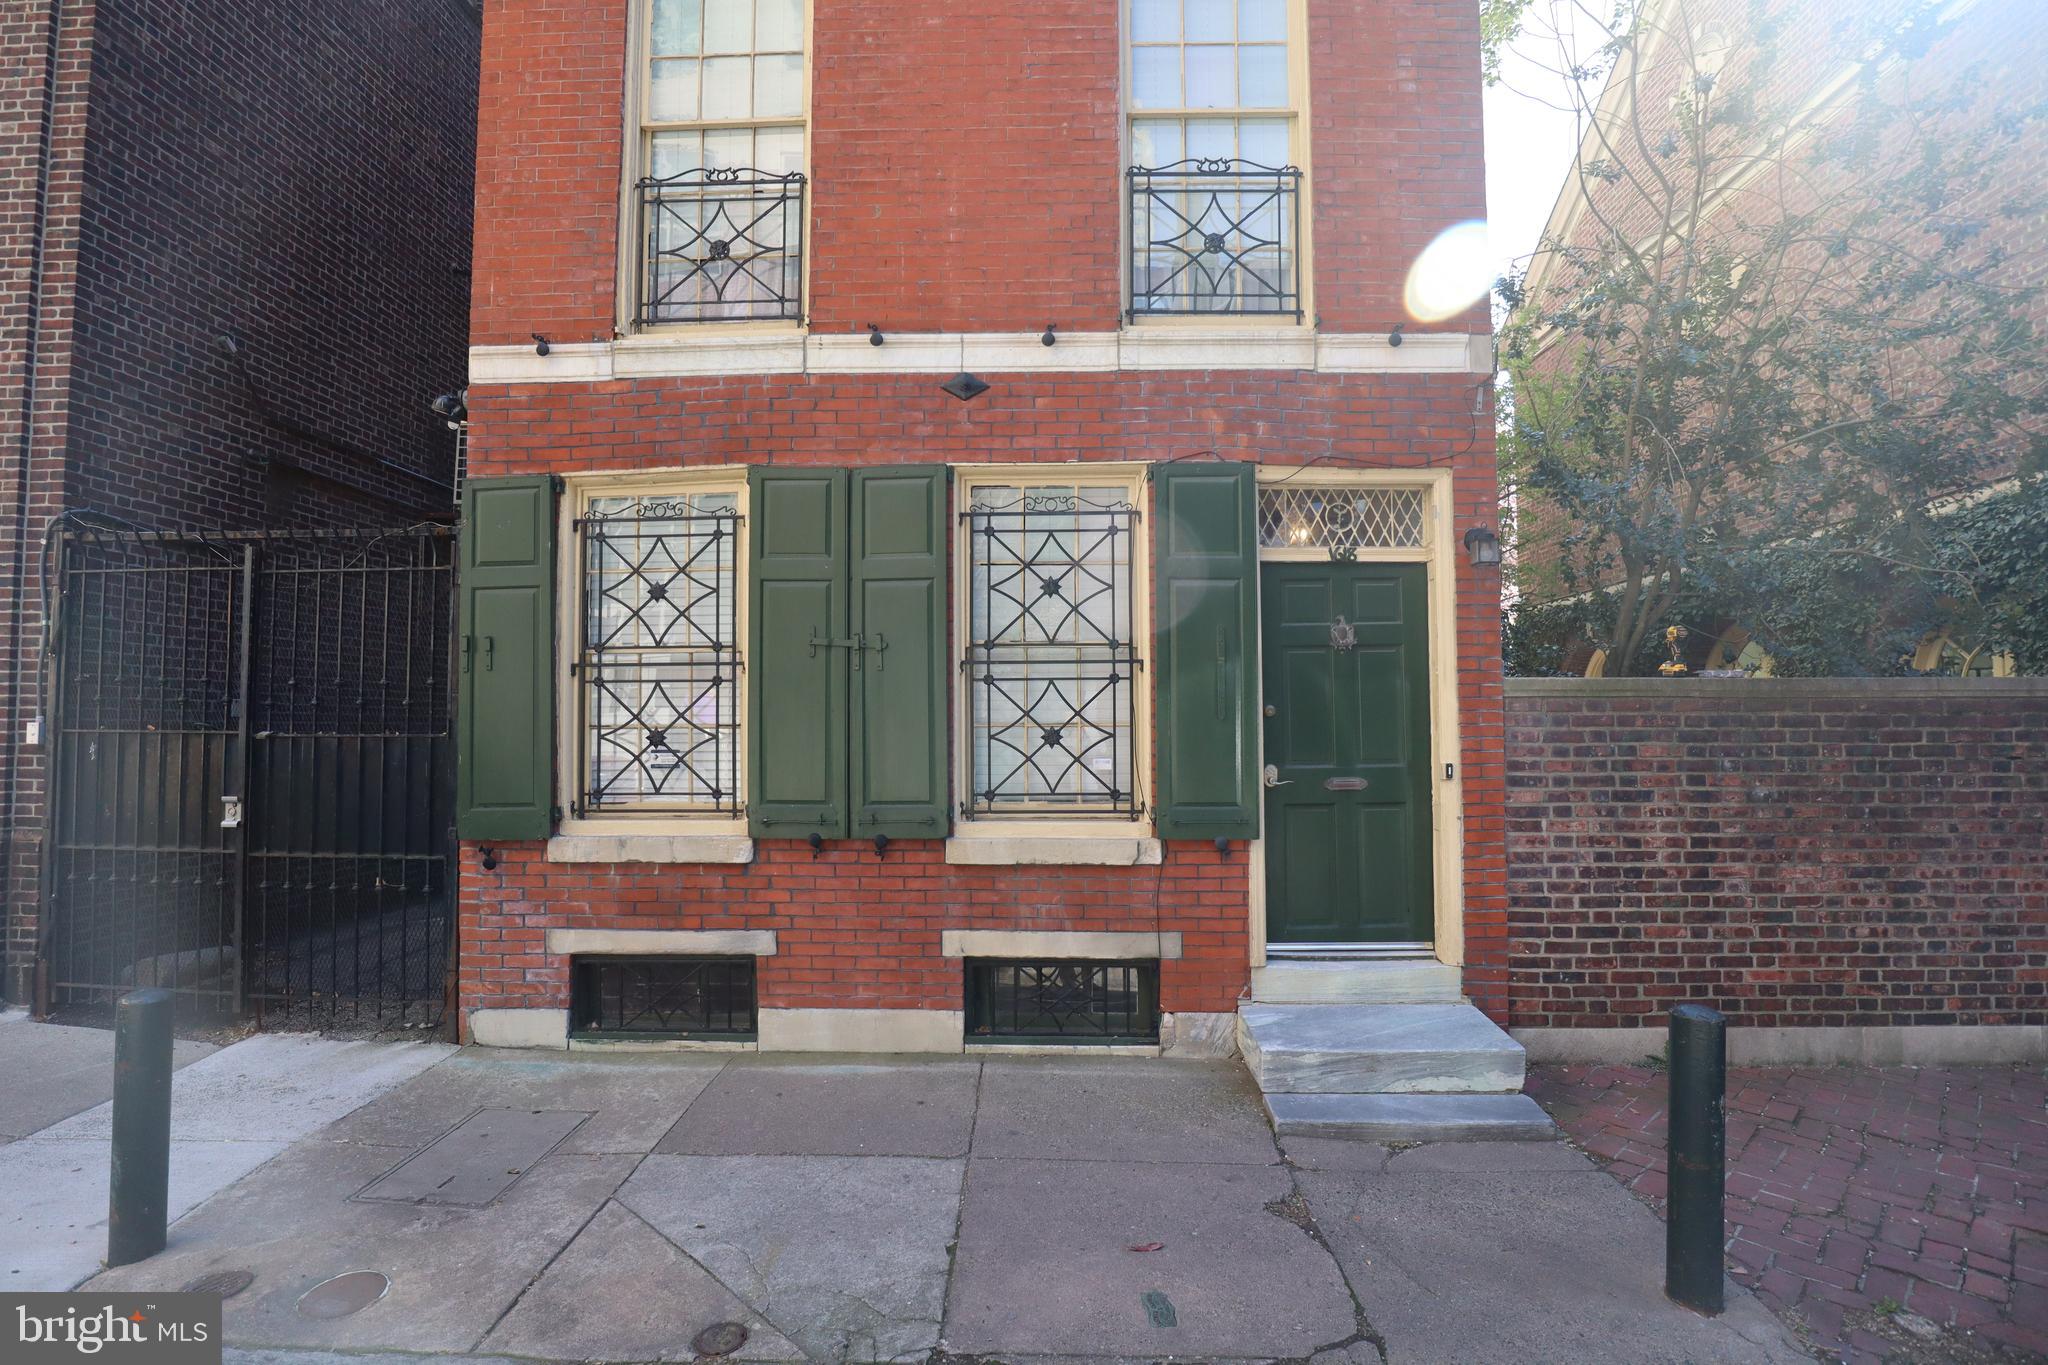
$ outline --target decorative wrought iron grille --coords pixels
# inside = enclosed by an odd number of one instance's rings
[[[576,814],[623,806],[739,812],[740,656],[737,640],[736,574],[739,519],[730,492],[594,500],[576,524],[583,540],[583,636],[576,665],[584,749]]]
[[[973,959],[966,965],[966,1012],[969,1039],[988,1041],[1022,1039],[1109,1043],[1156,1042],[1159,1036],[1158,971],[1157,962],[1037,961]]]
[[[1332,550],[1348,555],[1361,548],[1422,548],[1426,526],[1423,490],[1408,488],[1369,488],[1285,484],[1260,487],[1258,501],[1260,546],[1279,549]]]
[[[1298,251],[1301,172],[1293,166],[1271,168],[1238,158],[1197,158],[1155,168],[1136,166],[1127,171],[1130,222],[1129,317],[1275,313],[1303,320]]]
[[[691,169],[665,178],[646,177],[637,183],[643,275],[636,319],[641,324],[737,319],[795,319],[801,317],[805,174],[780,174],[749,168]]]
[[[1120,487],[987,487],[978,488],[965,521],[970,569],[969,629],[963,664],[969,702],[971,789],[965,813],[1084,810],[1141,815],[1133,774],[1137,672],[1142,666],[1135,637],[1133,552],[1139,514]]]
[[[572,1032],[580,1034],[626,1034],[680,1037],[709,1036],[747,1038],[756,1034],[756,964],[753,958],[603,957],[575,957],[572,966]]]

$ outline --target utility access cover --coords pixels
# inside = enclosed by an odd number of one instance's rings
[[[489,1205],[590,1116],[589,1112],[486,1108],[475,1113],[435,1141],[367,1186],[355,1198],[366,1200],[477,1208]]]

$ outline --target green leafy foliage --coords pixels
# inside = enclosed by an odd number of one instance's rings
[[[1877,54],[1839,104],[1812,117],[1790,60],[1810,68],[1814,53],[1782,54],[1769,13],[1759,7],[1733,37],[1697,22],[1685,0],[1617,10],[1612,80],[1632,85],[1574,167],[1579,213],[1563,239],[1545,242],[1535,274],[1502,282],[1503,350],[1513,392],[1499,449],[1510,499],[1551,514],[1521,516],[1517,534],[1522,593],[1534,603],[1584,598],[1571,623],[1609,651],[1608,673],[1655,671],[1664,626],[1738,620],[1772,653],[1777,673],[1898,673],[1928,630],[1946,629],[2040,669],[2044,582],[2041,476],[2048,404],[2035,289],[2019,286],[2005,254],[2038,209],[2007,167],[2020,139],[2039,136],[2043,111],[1982,108],[1974,72],[1939,89],[1916,79],[1913,64],[1944,32],[1933,0],[1883,30],[1841,29],[1844,51]],[[1511,664],[1536,665],[1541,632],[1558,630],[1559,611],[1525,606],[1503,636]],[[1520,24],[1527,15],[1490,6],[1494,21]],[[1993,498],[1977,492],[2003,479],[2013,486]]]

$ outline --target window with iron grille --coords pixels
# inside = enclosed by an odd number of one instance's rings
[[[675,957],[579,956],[572,960],[571,1033],[577,1035],[629,1035],[645,1037],[711,1037],[744,1039],[756,1036],[756,961],[750,957]]]
[[[1127,41],[1131,166],[1127,174],[1130,251],[1128,317],[1224,314],[1283,315],[1299,323],[1306,313],[1301,284],[1301,174],[1294,162],[1299,98],[1290,75],[1291,31],[1297,7],[1288,0],[1131,0]]]
[[[739,515],[734,491],[590,497],[576,522],[582,577],[580,639],[575,664],[581,749],[573,812],[578,817],[624,810],[664,810],[738,814],[742,808],[740,764],[742,659],[738,633]]]
[[[640,168],[634,190],[639,246],[636,322],[642,325],[740,319],[800,319],[805,211],[804,139],[805,107],[805,0],[646,0],[642,31],[646,54],[642,95]]]
[[[1137,819],[1143,812],[1134,774],[1140,668],[1136,606],[1136,540],[1141,520],[1127,481],[1039,485],[981,484],[967,489],[968,507],[962,515],[968,572],[964,655],[969,787],[962,814],[1108,814]]]
[[[1035,961],[971,959],[966,964],[966,1013],[968,1041],[1000,1042],[1016,1040],[1114,1044],[1156,1042],[1159,1037],[1158,966],[1156,961],[1109,962],[1084,960]]]

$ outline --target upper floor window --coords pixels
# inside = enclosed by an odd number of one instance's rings
[[[1295,166],[1299,123],[1289,0],[1131,0],[1127,80],[1132,168],[1129,172],[1129,315],[1133,317],[1185,314],[1283,314],[1301,320],[1300,220],[1301,174]]]
[[[648,0],[645,79],[640,106],[640,176],[635,187],[638,269],[636,320],[641,325],[724,319],[793,319],[801,316],[805,182],[804,161],[806,95],[804,0]]]
[[[739,488],[692,487],[673,491],[586,495],[575,523],[579,556],[580,619],[574,668],[577,698],[577,774],[571,813],[581,818],[637,809],[736,815],[742,808],[739,752],[742,718],[739,612]]]

